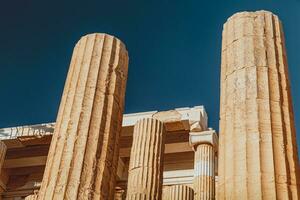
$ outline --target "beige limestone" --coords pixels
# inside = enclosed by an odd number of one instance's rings
[[[7,146],[0,140],[0,172],[2,173],[2,170],[5,159],[6,154],[7,150]],[[2,193],[6,190],[6,183],[5,183],[1,181],[0,182],[0,200],[3,198],[1,197]],[[2,176],[2,174],[0,175]]]
[[[146,118],[138,121],[134,127],[133,138],[133,142],[131,152],[129,168],[128,184],[127,195],[126,200],[136,200],[140,199],[147,200],[154,200],[161,199],[163,178],[163,165],[164,145],[165,131],[164,126],[162,122],[156,119],[150,118]]]
[[[38,199],[38,195],[34,194],[35,195],[30,195],[25,198],[25,200],[37,200]]]
[[[195,152],[194,167],[194,184],[193,186],[195,194],[195,200],[210,200],[215,199],[215,160],[216,156],[215,154],[217,150],[218,142],[217,136],[214,130],[207,130],[209,131],[197,132],[190,132],[190,144],[192,145]]]
[[[121,41],[114,37],[106,34],[91,34],[83,37],[80,40],[75,46],[61,102],[49,153],[42,183],[38,198],[39,200],[56,199],[68,199],[72,200],[77,199],[113,199],[115,187],[115,181],[118,158],[118,150],[119,136],[121,129],[127,73],[128,61],[127,51]]]
[[[25,200],[37,200],[38,198],[38,191],[35,191],[34,194],[30,195],[25,198]]]
[[[277,16],[265,11],[243,12],[231,16],[224,25],[222,51],[221,80],[220,129],[218,199],[300,199],[299,170],[294,120],[286,54],[284,37],[281,23]]]
[[[4,162],[7,150],[7,147],[4,142],[0,140],[0,169],[2,169]]]
[[[194,200],[194,193],[193,189],[185,185],[174,185],[169,187],[168,187],[165,189],[164,196],[163,200]]]
[[[7,150],[7,148],[4,142],[0,140],[0,168],[1,170],[5,159],[5,158]]]
[[[115,193],[114,200],[125,200],[126,196],[125,190],[123,189],[116,189]]]

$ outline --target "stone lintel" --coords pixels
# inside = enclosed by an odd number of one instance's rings
[[[154,111],[125,114],[123,115],[122,130],[122,136],[128,136],[132,135],[133,127],[138,120],[145,118],[154,118],[164,122],[166,131],[168,132],[177,131],[200,131],[207,130],[207,115],[204,106],[195,106],[192,107],[177,108],[173,110],[165,111]],[[29,125],[13,127],[5,128],[0,129],[0,139],[3,140],[13,139],[25,137],[32,137],[41,138],[48,135],[52,136],[55,127],[55,123],[44,123],[46,124]]]
[[[145,118],[154,118],[164,122],[164,124],[166,131],[177,131],[186,130],[191,131],[193,130],[198,131],[207,130],[207,115],[204,106],[196,106],[192,107],[177,108],[173,110],[165,111],[155,111],[135,113],[129,114],[124,114],[123,127],[134,126],[138,120]]]
[[[163,176],[163,185],[168,185],[166,186],[175,185],[184,184],[188,184],[192,185],[193,184],[194,176],[194,169],[183,169],[185,170],[180,170],[164,171]]]
[[[189,142],[190,146],[192,146],[195,151],[195,149],[196,147],[201,144],[210,144],[214,147],[215,151],[217,151],[218,143],[218,137],[215,130],[207,130],[209,131],[195,132],[190,132]]]
[[[28,125],[12,127],[5,128],[1,128],[0,131],[0,139],[2,140],[15,139],[19,137],[26,137],[30,136],[41,137],[48,135],[52,135],[54,130],[55,123],[43,123],[45,124]]]

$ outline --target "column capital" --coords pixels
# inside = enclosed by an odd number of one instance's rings
[[[195,149],[196,147],[201,144],[210,144],[214,147],[215,151],[217,151],[218,143],[218,137],[215,130],[206,130],[208,131],[196,132],[190,132],[189,135],[189,142],[190,146],[192,146],[195,151]]]

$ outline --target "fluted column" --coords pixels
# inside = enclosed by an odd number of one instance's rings
[[[114,200],[124,200],[126,195],[124,194],[126,194],[124,189],[116,189],[115,194]]]
[[[4,162],[7,150],[7,148],[5,144],[0,139],[0,169],[2,169]]]
[[[199,132],[190,132],[190,144],[192,145],[195,152],[194,163],[194,184],[195,200],[210,200],[215,199],[215,152],[217,151],[217,147],[218,141],[216,133],[212,129],[207,131]]]
[[[90,34],[81,38],[74,48],[73,54],[61,102],[54,132],[49,152],[45,171],[39,195],[39,200],[56,199],[113,199],[115,187],[115,181],[119,150],[118,147],[121,128],[127,74],[128,60],[127,52],[124,45],[121,41],[114,37],[106,34]]]
[[[5,142],[0,141],[0,174],[4,163],[4,162],[7,150],[7,146],[3,143]],[[0,186],[0,200],[3,198],[1,196],[2,194],[6,189],[5,186],[6,183],[1,183]]]
[[[168,187],[166,190],[165,199],[163,200],[194,200],[194,193],[193,189],[185,185],[175,185]]]
[[[131,151],[129,169],[128,184],[127,195],[126,199],[129,200],[156,200],[161,199],[162,188],[163,168],[164,142],[165,135],[163,123],[158,120],[150,118],[146,118],[138,121],[134,127],[133,140]]]
[[[38,194],[33,194],[28,196],[24,199],[27,200],[37,200],[38,198]]]
[[[299,192],[300,188],[299,181],[299,169],[293,111],[288,74],[288,69],[284,38],[281,23],[276,15],[265,11],[247,12],[238,13],[229,18],[224,25],[222,51],[221,86],[220,133],[218,195],[218,199],[300,199]]]

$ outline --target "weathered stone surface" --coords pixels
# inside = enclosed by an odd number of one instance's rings
[[[165,133],[164,126],[162,122],[156,119],[150,118],[146,118],[138,121],[134,128],[133,138],[133,142],[130,159],[129,169],[128,184],[127,195],[126,200],[136,200],[140,199],[147,200],[154,200],[161,199],[162,191],[163,166],[164,144]]]
[[[208,200],[215,199],[215,172],[214,174],[215,166],[214,162],[215,158],[215,155],[214,150],[212,145],[208,144],[203,144],[197,146],[195,153],[194,183],[195,195],[195,199],[198,200]]]
[[[118,150],[119,136],[121,129],[127,73],[128,61],[127,51],[121,41],[114,37],[106,34],[92,34],[82,37],[75,46],[61,102],[53,136],[49,152],[41,188],[39,192],[38,200],[55,199],[113,199],[115,188],[115,181],[118,158]]]
[[[125,190],[121,189],[116,189],[115,194],[114,200],[125,200],[126,196]]]
[[[217,150],[218,143],[218,139],[216,134],[214,130],[208,130],[210,131],[196,132],[190,132],[190,144],[192,145],[195,152],[194,167],[194,186],[193,186],[195,194],[195,200],[208,200],[215,199],[215,160],[216,158],[215,153]]]
[[[25,200],[37,200],[38,198],[38,194],[36,193],[31,195],[30,195],[25,198]]]
[[[0,140],[0,173],[1,171],[1,170],[3,167],[4,162],[7,150],[7,148],[5,144]],[[1,194],[6,190],[6,186],[4,185],[7,183],[3,183],[1,180],[0,189],[0,200],[1,198]]]
[[[165,192],[163,200],[194,200],[194,193],[193,189],[185,185],[174,185],[166,188],[164,194]]]
[[[300,184],[299,169],[293,111],[288,74],[288,69],[284,38],[282,27],[278,17],[269,12],[261,11],[257,12],[244,12],[236,14],[230,18],[224,25],[222,51],[221,80],[220,131],[219,162],[218,199],[300,199]]]
[[[39,124],[27,126],[21,126],[6,128],[0,129],[0,139],[2,140],[19,138],[20,137],[34,137],[32,136],[41,137],[51,135],[53,134],[55,123],[47,123],[45,124]]]
[[[7,148],[5,144],[0,139],[0,168],[1,170],[5,159],[5,158],[7,150]]]

